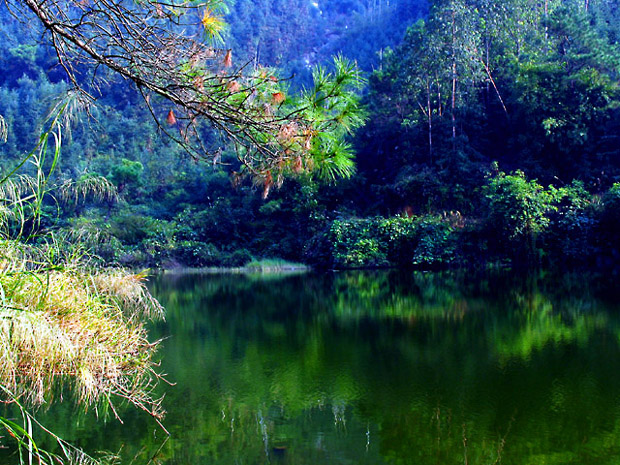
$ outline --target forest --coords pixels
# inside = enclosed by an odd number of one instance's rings
[[[193,157],[159,128],[134,87],[113,76],[97,87],[99,95],[88,116],[80,114],[67,137],[53,179],[56,183],[102,176],[117,193],[109,198],[78,202],[56,198],[43,201],[42,227],[84,232],[97,243],[90,244],[106,263],[133,267],[208,266],[242,266],[255,259],[273,258],[308,263],[319,267],[436,266],[510,262],[532,265],[563,262],[598,267],[597,257],[615,257],[619,251],[614,236],[618,173],[618,13],[614,2],[527,1],[493,2],[333,2],[316,4],[300,1],[236,2],[227,6],[222,40],[241,64],[257,61],[275,71],[291,94],[311,85],[313,65],[330,67],[335,54],[356,61],[368,84],[359,89],[365,123],[347,139],[355,154],[355,168],[334,177],[292,172],[266,193],[264,185],[235,177],[241,168],[232,147],[214,133],[207,136],[220,157]],[[27,37],[4,10],[3,37],[0,111],[8,134],[1,147],[3,172],[8,172],[37,141],[51,101],[70,87],[52,49]]]
[[[138,316],[162,317],[162,308],[145,289],[143,269],[236,268],[265,264],[305,264],[317,269],[569,268],[583,270],[614,270],[620,257],[620,19],[620,6],[614,0],[315,0],[229,0],[146,2],[54,0],[48,5],[31,0],[5,0],[0,3],[0,275],[1,351],[14,362],[0,369],[0,389],[27,413],[27,405],[45,403],[58,373],[80,373],[74,395],[88,404],[119,395],[160,421],[160,403],[148,393],[157,378],[151,347]],[[78,358],[50,342],[44,354],[39,343],[56,331],[24,318],[15,327],[14,309],[41,308],[62,328],[99,321],[94,333],[114,366],[99,366],[86,349]],[[27,430],[0,416],[0,423],[26,450],[33,447]],[[129,327],[118,340],[118,327]]]

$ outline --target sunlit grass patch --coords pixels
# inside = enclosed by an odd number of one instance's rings
[[[299,263],[286,261],[286,260],[275,258],[268,258],[266,259],[255,259],[250,262],[244,266],[244,268],[253,271],[274,271],[297,270],[305,270],[308,268],[306,265]]]
[[[88,255],[74,262],[65,261],[66,256],[54,249],[59,243],[45,240],[39,247],[9,240],[0,240],[0,401],[14,405],[23,417],[17,422],[0,417],[0,426],[17,441],[21,463],[25,463],[21,454],[25,451],[30,459],[35,458],[42,463],[60,463],[60,457],[33,448],[36,443],[27,426],[37,422],[29,410],[54,401],[72,399],[83,405],[117,414],[116,404],[126,401],[147,412],[159,423],[164,414],[160,400],[153,392],[160,376],[155,370],[154,354],[157,344],[148,342],[144,319],[163,319],[163,309],[147,290],[144,283],[145,276],[120,270],[105,270],[88,268]],[[90,457],[48,432],[62,448],[65,463],[73,463],[72,454],[93,464]]]
[[[163,319],[163,309],[145,287],[143,274],[134,274],[121,270],[105,270],[92,265],[97,262],[84,250],[79,240],[74,242],[51,233],[28,242],[0,238],[0,402],[11,404],[21,413],[18,420],[0,417],[0,428],[15,440],[21,464],[35,459],[40,463],[95,463],[91,458],[39,425],[62,449],[62,457],[38,449],[30,428],[38,422],[31,411],[39,406],[70,399],[86,406],[95,407],[96,412],[107,411],[117,416],[117,404],[125,401],[145,411],[160,423],[164,413],[159,398],[152,392],[161,376],[156,372],[153,357],[157,344],[148,341],[144,323],[145,319]]]
[[[23,270],[0,273],[0,355],[3,361],[0,367],[0,383],[25,400],[27,404],[39,405],[51,400],[57,387],[69,377],[71,389],[82,403],[93,404],[102,400],[109,402],[116,396],[126,399],[160,419],[162,414],[157,401],[149,395],[155,378],[152,357],[154,346],[147,339],[143,323],[143,316],[159,318],[163,317],[161,307],[145,289],[142,276],[119,272],[91,272],[75,270]]]

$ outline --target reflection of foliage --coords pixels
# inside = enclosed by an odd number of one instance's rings
[[[619,319],[596,297],[616,288],[613,281],[586,280],[583,276],[508,276],[491,272],[477,276],[455,273],[408,273],[368,271],[318,275],[276,276],[267,280],[241,275],[163,275],[152,284],[153,292],[168,309],[168,323],[155,327],[155,336],[165,337],[161,367],[177,385],[167,389],[168,422],[173,437],[162,449],[160,459],[186,463],[259,462],[280,452],[299,465],[332,463],[335,452],[355,463],[407,463],[415,456],[420,464],[454,463],[466,455],[470,463],[493,464],[500,454],[502,463],[612,463],[619,456],[616,401],[620,384]],[[115,450],[114,444],[127,443],[127,430],[134,431],[146,454],[160,447],[149,429],[127,414],[128,428],[111,426],[98,440]],[[133,458],[138,446],[128,446],[124,453]],[[367,431],[371,439],[368,453],[364,447]]]
[[[520,329],[516,332],[507,327],[503,328],[492,335],[495,350],[500,359],[504,362],[514,358],[526,360],[549,345],[559,346],[566,344],[576,344],[582,347],[586,345],[592,333],[604,330],[609,322],[605,314],[592,315],[582,311],[577,307],[567,315],[563,315],[554,310],[552,303],[540,293],[528,296],[519,296],[519,301],[526,300],[525,302],[519,302],[519,309],[514,316],[519,323]]]
[[[169,309],[169,327],[160,328],[176,335],[165,343],[164,367],[182,387],[182,393],[169,392],[172,406],[179,394],[190,408],[177,415],[191,415],[176,433],[186,439],[172,441],[167,454],[217,463],[237,460],[255,461],[281,446],[295,463],[330,463],[329,458],[313,447],[314,431],[320,431],[336,450],[358,463],[406,463],[414,456],[422,463],[454,463],[466,454],[470,463],[493,463],[501,456],[502,463],[519,464],[529,461],[556,463],[590,463],[596,454],[603,458],[618,457],[615,401],[619,382],[617,321],[594,296],[601,285],[576,277],[535,276],[527,279],[491,274],[473,276],[451,273],[348,272],[329,276],[291,276],[268,281],[236,275],[184,276],[158,279],[153,288]],[[373,441],[367,458],[360,443],[368,428]],[[334,418],[345,419],[349,440],[337,435],[341,426]],[[206,445],[187,453],[188,443]]]

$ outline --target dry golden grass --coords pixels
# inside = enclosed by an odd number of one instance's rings
[[[154,370],[153,356],[155,345],[148,341],[143,322],[145,317],[163,318],[162,308],[144,286],[144,276],[120,271],[84,271],[77,267],[43,267],[28,258],[33,256],[32,248],[2,240],[0,255],[0,362],[0,383],[14,393],[26,404],[39,405],[50,401],[69,387],[77,395],[80,401],[90,405],[103,401],[109,404],[114,412],[113,399],[120,397],[147,411],[158,420],[163,416],[159,402],[151,394],[158,377]]]

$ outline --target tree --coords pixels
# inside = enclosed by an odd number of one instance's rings
[[[304,91],[298,99],[288,95],[285,84],[272,70],[247,63],[235,67],[233,51],[215,47],[224,27],[223,17],[225,6],[222,0],[129,2],[118,0],[55,0],[48,2],[33,0],[4,0],[8,9],[19,20],[26,22],[36,18],[71,83],[82,91],[87,100],[98,91],[100,79],[107,77],[101,68],[125,78],[137,87],[160,128],[195,156],[205,156],[217,163],[219,150],[205,143],[205,123],[219,131],[234,147],[245,172],[263,185],[266,192],[286,175],[306,171],[315,171],[330,178],[351,175],[353,167],[351,149],[344,143],[344,137],[364,122],[355,92],[365,83],[356,67],[345,59],[336,59],[333,74],[321,69],[314,72],[315,88]],[[84,70],[90,70],[91,84],[85,86]],[[200,40],[199,34],[206,35],[206,40]]]
[[[537,236],[549,226],[549,220],[547,213],[557,208],[554,204],[558,198],[557,190],[550,186],[546,189],[535,180],[528,180],[522,171],[507,175],[494,165],[495,174],[484,189],[489,211],[487,219],[487,227],[492,233],[490,237],[503,247],[521,259],[530,258],[535,251]],[[519,257],[522,252],[526,254]]]
[[[423,21],[419,21],[415,26],[408,31],[403,44],[400,48],[401,52],[409,50],[403,57],[404,67],[410,71],[405,77],[403,85],[408,89],[400,94],[414,96],[417,105],[427,123],[429,159],[432,164],[433,156],[433,122],[435,118],[442,118],[444,114],[445,100],[449,95],[449,91],[444,84],[446,71],[445,55],[440,49],[437,42],[432,39],[429,35],[427,26]],[[417,110],[414,105],[413,111]]]

